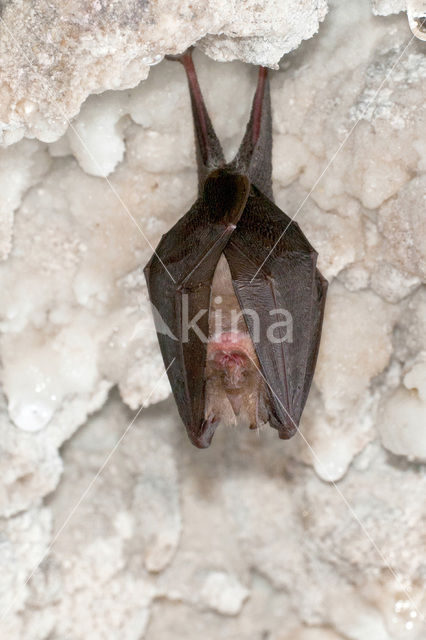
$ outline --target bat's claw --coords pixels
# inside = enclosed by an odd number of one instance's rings
[[[284,423],[278,421],[274,416],[270,415],[269,420],[270,426],[278,430],[278,434],[280,439],[284,439],[285,440],[289,439],[294,436],[297,430],[297,424],[289,417],[288,421]]]
[[[210,447],[210,445],[216,429],[220,422],[214,418],[209,418],[203,422],[197,434],[196,433],[188,431],[189,436],[191,441],[196,447],[201,449]]]
[[[283,429],[282,427],[278,429],[278,434],[280,439],[284,439],[285,440],[289,439],[293,437],[297,430],[297,428],[293,426],[289,427],[291,428],[284,427]]]
[[[173,61],[177,61],[183,63],[185,58],[191,57],[192,55],[192,51],[194,48],[193,46],[189,46],[183,53],[179,54],[168,54],[164,57],[168,60]]]

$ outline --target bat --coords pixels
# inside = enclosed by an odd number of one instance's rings
[[[296,432],[311,385],[319,348],[327,286],[327,282],[316,267],[317,255],[298,225],[274,204],[272,188],[272,122],[269,82],[266,68],[260,67],[257,86],[246,131],[235,158],[227,163],[203,101],[190,50],[179,56],[169,56],[181,63],[186,71],[193,115],[198,173],[198,198],[190,209],[162,238],[144,271],[155,318],[160,318],[162,327],[156,325],[159,344],[177,406],[191,442],[198,448],[208,448],[219,423],[245,425],[257,429],[266,423],[277,430],[280,438],[289,439]]]

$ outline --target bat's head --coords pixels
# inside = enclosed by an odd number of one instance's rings
[[[264,385],[258,369],[259,365],[253,345],[247,333],[239,332],[230,332],[217,335],[209,341],[207,352],[206,375],[206,404],[205,415],[228,424],[247,424],[251,429],[258,428],[267,421],[264,398]]]

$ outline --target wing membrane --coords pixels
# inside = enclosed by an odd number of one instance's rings
[[[281,438],[291,437],[297,428],[310,387],[318,349],[325,296],[324,280],[316,268],[316,253],[297,225],[267,198],[254,188],[239,223],[225,250],[225,254],[229,264],[235,292],[243,309],[251,309],[258,314],[263,333],[255,343],[254,329],[248,313],[247,323],[269,392],[271,425],[278,429]],[[285,318],[286,327],[276,325],[280,317]],[[275,248],[274,242],[282,236]],[[292,331],[289,331],[289,318]]]

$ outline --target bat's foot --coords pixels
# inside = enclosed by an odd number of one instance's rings
[[[174,55],[170,54],[169,54],[164,57],[168,60],[181,62],[183,65],[185,61],[185,60],[192,57],[192,52],[194,48],[195,47],[191,46],[190,47],[183,52],[184,53]]]
[[[196,447],[201,449],[208,448],[210,445],[216,429],[219,424],[219,420],[215,420],[214,418],[206,420],[202,423],[201,427],[198,433],[196,434],[188,430],[188,434],[191,441]]]

